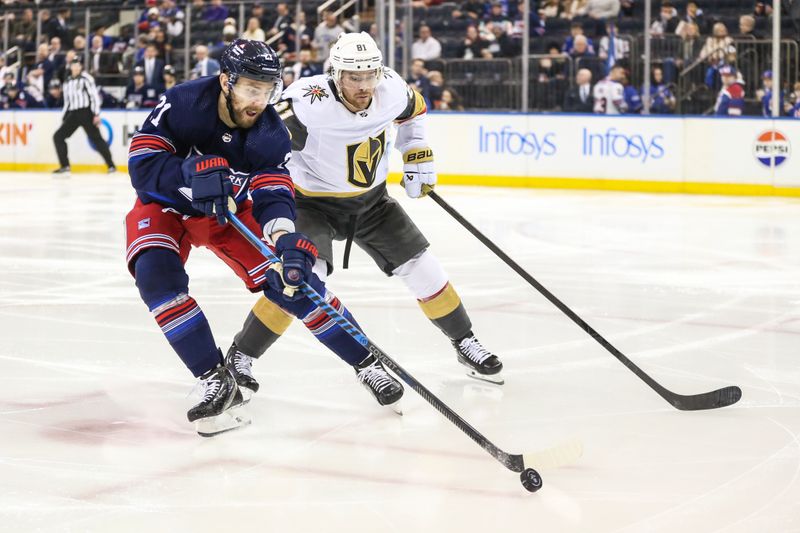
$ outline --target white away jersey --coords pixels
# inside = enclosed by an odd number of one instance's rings
[[[384,78],[378,85],[368,109],[352,113],[339,99],[330,76],[322,75],[299,79],[283,92],[283,99],[275,106],[292,134],[292,157],[287,166],[298,191],[307,196],[330,196],[347,197],[360,195],[385,182],[388,171],[388,152],[392,145],[394,122],[399,121],[402,134],[398,134],[397,144],[399,149],[408,149],[426,145],[421,124],[414,125],[426,111],[424,101],[420,95],[410,89],[405,81],[391,69],[384,68]]]
[[[605,78],[596,84],[593,90],[594,102],[594,113],[616,114],[620,114],[625,111],[624,88],[622,84],[607,78]]]

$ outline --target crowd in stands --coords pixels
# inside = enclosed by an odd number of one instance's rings
[[[647,102],[651,113],[666,114],[679,112],[681,97],[699,99],[698,94],[706,94],[706,113],[747,114],[771,112],[765,105],[772,93],[772,74],[765,67],[767,46],[743,55],[740,48],[771,36],[771,0],[662,0],[648,26],[655,48],[648,95],[644,93],[640,40],[645,26],[641,0],[529,0],[530,54],[534,54],[528,80],[533,108],[568,112],[641,113]],[[212,0],[110,0],[93,10],[105,15],[93,18],[89,29],[81,16],[72,17],[83,2],[61,2],[37,9],[38,2],[5,0],[5,4],[15,8],[0,16],[8,20],[8,44],[26,51],[26,59],[16,70],[9,67],[7,58],[0,55],[0,108],[58,107],[66,64],[76,55],[82,58],[102,88],[105,107],[147,108],[157,105],[160,95],[176,82],[219,73],[219,55],[237,37],[269,41],[286,64],[284,84],[327,71],[328,49],[342,31],[366,30],[377,37],[376,25],[325,11],[316,22],[316,8],[295,12],[295,4],[247,2],[243,28],[239,27],[239,2]],[[408,80],[433,110],[455,110],[486,106],[517,108],[521,71],[518,58],[522,54],[525,4],[514,0],[465,0],[459,4],[432,0],[413,0],[415,26]],[[781,113],[800,116],[798,68],[782,76]],[[800,0],[793,1],[797,8],[786,10],[784,37],[796,38]],[[119,9],[136,9],[139,15],[134,24],[119,24]],[[191,64],[183,66],[185,31],[191,23]],[[397,38],[397,59],[403,56],[403,39]],[[691,84],[679,87],[687,72],[693,75]],[[397,33],[404,33],[402,17],[398,17]],[[37,17],[41,17],[41,33],[37,43]],[[124,91],[110,91],[112,85],[127,86]]]

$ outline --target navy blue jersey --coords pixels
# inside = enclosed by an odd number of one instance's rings
[[[175,86],[163,95],[140,129],[132,138],[129,150],[128,165],[132,183],[143,203],[156,202],[184,214],[198,216],[203,214],[191,208],[191,188],[182,177],[181,164],[186,157],[200,154],[226,157],[232,172],[231,179],[237,204],[246,199],[249,191],[253,201],[253,213],[262,227],[271,220],[278,218],[295,219],[294,186],[285,165],[291,154],[291,143],[288,131],[271,105],[267,108],[251,129],[229,128],[219,117],[217,105],[221,89],[218,77],[206,77]]]

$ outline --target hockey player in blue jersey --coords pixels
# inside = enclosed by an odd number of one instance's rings
[[[282,90],[280,61],[274,51],[261,41],[234,40],[221,56],[222,74],[185,83],[167,91],[131,141],[128,166],[138,198],[126,218],[127,264],[142,298],[178,356],[203,386],[203,399],[186,413],[201,435],[210,436],[248,423],[238,408],[249,399],[237,385],[233,372],[246,373],[249,360],[223,359],[204,314],[189,292],[185,264],[192,246],[206,246],[235,271],[253,293],[263,290],[268,298],[259,308],[259,318],[268,325],[287,324],[297,315],[323,344],[352,366],[369,357],[369,352],[331,321],[304,295],[284,296],[284,289],[306,281],[352,322],[352,316],[311,270],[318,254],[306,236],[295,232],[294,185],[285,166],[292,152],[288,131],[273,108]],[[226,222],[230,199],[235,200],[238,217],[253,231],[262,234],[282,260],[282,270],[271,269],[264,257]],[[391,380],[390,393],[402,397],[402,386],[384,372],[374,380]]]

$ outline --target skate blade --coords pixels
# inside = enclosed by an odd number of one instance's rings
[[[255,393],[252,390],[245,387],[239,386],[238,389],[242,396],[242,403],[239,405],[242,406],[248,404]]]
[[[195,429],[200,436],[207,437],[211,437],[247,426],[252,422],[252,418],[239,408],[244,404],[240,404],[238,407],[231,408],[216,416],[195,420]]]
[[[393,411],[397,414],[401,416],[403,415],[402,403],[401,400],[399,400],[391,404],[384,406],[384,407],[388,408]]]
[[[496,374],[492,375],[488,375],[482,374],[470,368],[466,368],[466,375],[477,380],[499,385],[504,384],[504,379],[501,373]]]

